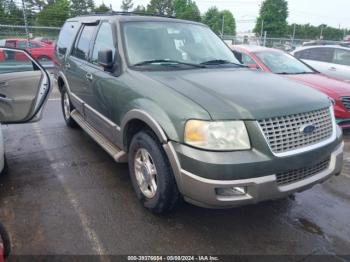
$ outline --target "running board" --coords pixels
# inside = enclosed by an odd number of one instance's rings
[[[127,154],[122,150],[115,145],[113,144],[91,125],[86,121],[85,120],[83,116],[75,109],[71,112],[71,116],[84,131],[97,143],[109,154],[113,157],[115,161],[119,163],[123,163],[127,162]]]

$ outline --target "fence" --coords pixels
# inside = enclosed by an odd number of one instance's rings
[[[60,29],[59,27],[52,27],[32,26],[28,26],[27,29],[28,27],[29,38],[42,37],[48,38],[49,39],[53,41],[57,40]],[[26,29],[25,31],[25,26],[17,25],[1,25],[0,23],[0,40],[2,39],[17,38],[27,38]]]

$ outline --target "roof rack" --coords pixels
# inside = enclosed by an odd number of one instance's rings
[[[82,15],[78,15],[81,16],[112,16],[117,15],[134,16],[132,15],[141,16],[152,16],[157,17],[172,18],[176,18],[175,16],[171,16],[159,14],[150,13],[146,12],[135,12],[117,11],[110,11],[106,12],[92,12],[88,14]]]

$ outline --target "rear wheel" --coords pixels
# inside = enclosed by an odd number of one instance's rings
[[[143,205],[145,207],[155,213],[163,213],[171,210],[178,204],[180,197],[174,175],[167,157],[160,143],[154,133],[148,130],[144,130],[136,134],[132,140],[129,149],[129,166],[132,183],[137,196]]]
[[[47,62],[51,61],[50,57],[46,56],[40,56],[39,58],[38,56],[38,61],[41,62]]]
[[[67,88],[62,88],[61,95],[61,105],[64,119],[68,127],[74,128],[78,126],[74,119],[71,117],[71,113],[74,109],[74,108],[70,100],[69,95],[66,89]]]

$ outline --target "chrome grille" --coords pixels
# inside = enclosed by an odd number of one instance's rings
[[[350,111],[350,97],[341,97],[340,99],[345,108],[349,111]]]
[[[309,177],[317,174],[325,170],[329,167],[330,162],[330,158],[329,156],[326,160],[322,161],[311,167],[306,168],[302,168],[280,173],[276,175],[277,179],[277,184],[280,185],[285,185],[297,182],[298,181],[305,179]]]
[[[327,108],[309,112],[290,115],[259,120],[258,122],[273,153],[278,154],[289,152],[292,153],[292,151],[316,144],[326,140],[332,136],[333,132],[333,119],[330,108]],[[301,131],[302,127],[309,124],[315,125],[315,129],[311,134],[306,134]]]

